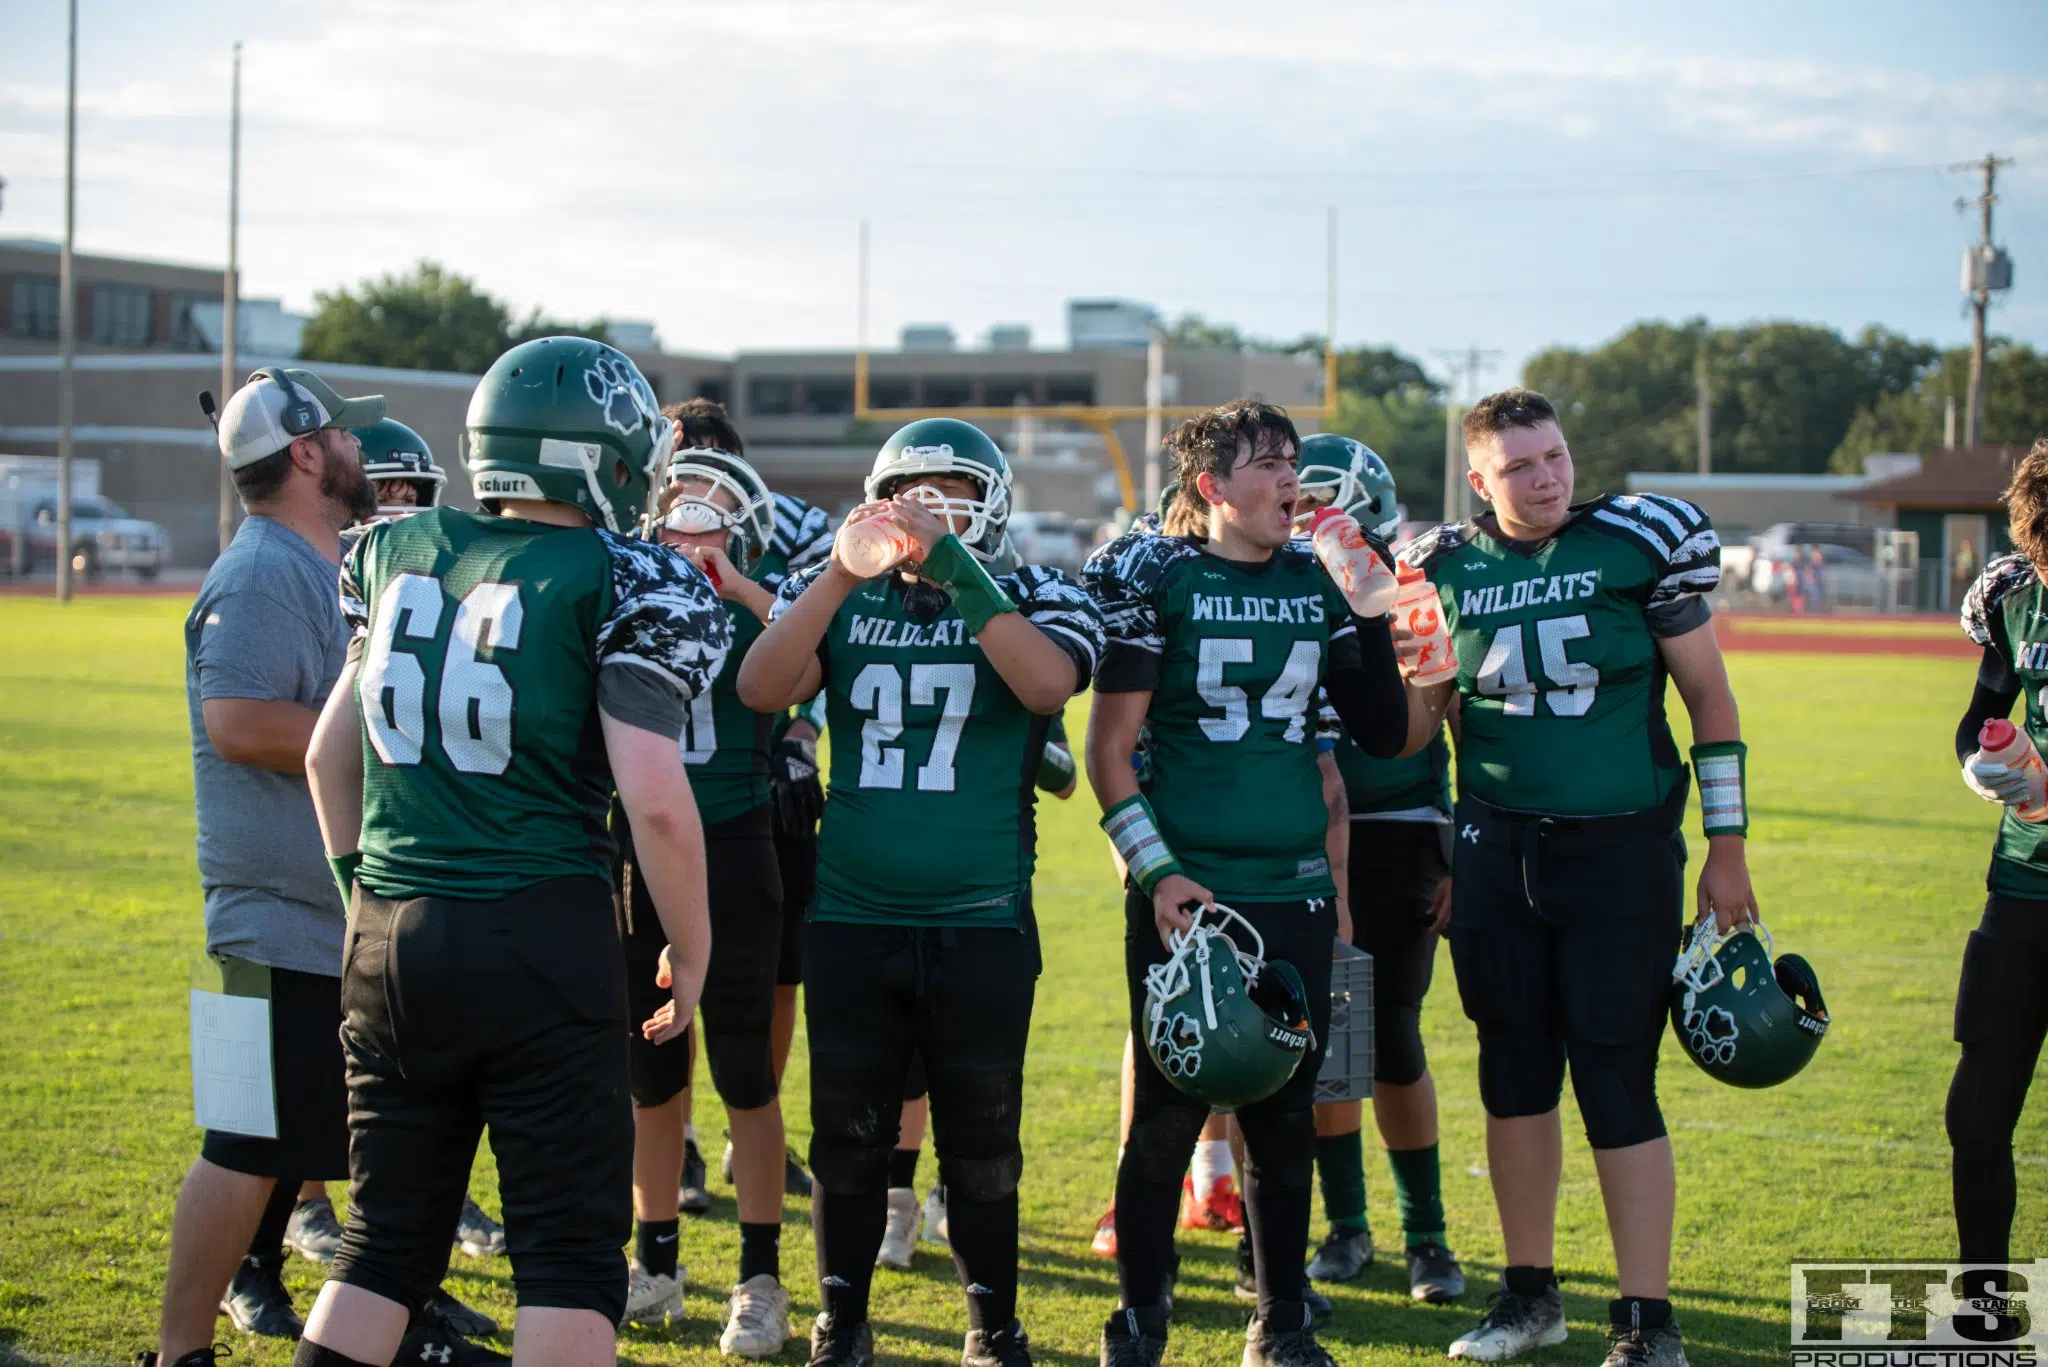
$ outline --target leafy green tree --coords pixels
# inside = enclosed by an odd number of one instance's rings
[[[516,324],[507,308],[464,277],[424,259],[405,275],[388,274],[358,285],[315,294],[316,311],[303,332],[302,353],[306,360],[481,374],[508,347],[532,338],[568,333],[605,339],[603,320],[584,325],[556,321],[535,310]]]
[[[1947,405],[1952,399],[1956,407],[1959,443],[1967,404],[1969,350],[1960,346],[1937,354],[1927,347],[1930,363],[1912,385],[1883,393],[1857,414],[1831,458],[1830,468],[1841,473],[1862,473],[1864,457],[1873,452],[1933,452],[1942,446]],[[2001,337],[1987,342],[1986,400],[1982,439],[1986,445],[2028,446],[2048,430],[2048,355]]]
[[[1432,386],[1418,381],[1388,393],[1370,395],[1348,387],[1340,389],[1336,413],[1325,428],[1362,441],[1381,455],[1394,475],[1398,497],[1413,520],[1435,519],[1442,509],[1445,408]]]

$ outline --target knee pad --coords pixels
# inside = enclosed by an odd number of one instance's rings
[[[770,1032],[765,1028],[759,1031],[752,1030],[712,1035],[708,1038],[706,1051],[713,1084],[720,1098],[727,1106],[737,1110],[753,1110],[768,1105],[778,1094]]]
[[[1576,1052],[1571,1061],[1572,1080],[1589,1144],[1594,1149],[1620,1149],[1664,1137],[1667,1132],[1655,1092],[1656,1046],[1645,1048],[1587,1047]]]
[[[892,1087],[882,1089],[866,1088],[849,1081],[820,1081],[813,1084],[813,1131],[809,1153],[812,1172],[825,1191],[837,1195],[873,1194],[888,1190],[889,1158],[897,1135],[897,1101]]]
[[[1419,1020],[1419,1006],[1405,1005],[1375,1012],[1375,1034],[1374,1081],[1390,1085],[1407,1086],[1420,1080],[1427,1068],[1426,1056]]]
[[[997,1157],[957,1158],[941,1153],[939,1157],[940,1174],[950,1199],[956,1196],[969,1202],[991,1203],[1005,1200],[1015,1193],[1021,1180],[1023,1161],[1022,1149],[1014,1146],[1010,1152]]]
[[[634,1107],[649,1109],[665,1104],[684,1090],[690,1083],[691,1059],[688,1036],[665,1044],[656,1044],[643,1038],[636,1029],[629,1039],[629,1092]]]
[[[1562,1040],[1554,1037],[1509,1040],[1483,1026],[1479,1032],[1479,1086],[1485,1111],[1498,1119],[1546,1114],[1559,1105],[1565,1074],[1565,1054]]]
[[[1206,1106],[1192,1102],[1186,1105],[1175,1105],[1134,1113],[1126,1145],[1125,1160],[1138,1180],[1179,1187],[1209,1112]]]
[[[1286,1188],[1307,1188],[1313,1183],[1316,1142],[1313,1110],[1304,1108],[1269,1109],[1263,1104],[1238,1111],[1237,1120],[1244,1139],[1248,1164],[1258,1182]]]

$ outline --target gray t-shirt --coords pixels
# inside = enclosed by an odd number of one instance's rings
[[[204,724],[201,702],[211,699],[283,700],[320,710],[343,667],[349,634],[337,604],[338,568],[298,534],[266,516],[250,516],[209,571],[186,623],[186,676],[197,807],[197,854],[204,894],[208,952],[286,969],[339,977],[346,914],[326,860],[306,778],[225,761],[213,747]]]

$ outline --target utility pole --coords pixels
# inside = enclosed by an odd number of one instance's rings
[[[1972,206],[1981,210],[1979,243],[1965,252],[1963,286],[1971,301],[1972,325],[1971,363],[1966,408],[1964,446],[1974,448],[1981,444],[1985,402],[1986,323],[1991,294],[2011,288],[2011,258],[1992,241],[1996,172],[2013,162],[1988,153],[1981,161],[1959,164],[1949,169],[1981,171],[1984,193],[1974,200],[1959,199],[1955,204],[1959,212]]]
[[[1150,330],[1147,351],[1147,371],[1144,390],[1146,409],[1144,432],[1145,454],[1144,483],[1144,503],[1138,513],[1157,509],[1163,487],[1161,446],[1163,441],[1164,335],[1156,321]]]
[[[75,408],[76,293],[74,261],[76,153],[77,0],[69,0],[65,158],[64,234],[60,260],[59,329],[60,333],[59,420],[56,571],[56,598],[61,603],[70,603],[73,593],[72,558],[73,495],[72,491]]]
[[[1698,431],[1698,473],[1703,476],[1712,475],[1712,421],[1710,376],[1706,344],[1703,340],[1696,358],[1695,376]]]
[[[223,408],[238,387],[238,249],[241,44],[237,42],[233,49],[231,111],[229,239],[227,265],[224,273],[220,389]],[[219,468],[217,528],[218,551],[224,554],[235,533],[237,496],[225,454]]]
[[[1469,505],[1468,486],[1460,428],[1463,412],[1458,402],[1459,376],[1464,376],[1464,387],[1476,402],[1478,375],[1491,360],[1501,354],[1498,350],[1481,348],[1475,345],[1460,351],[1435,350],[1431,353],[1445,362],[1448,375],[1445,394],[1446,415],[1443,520],[1449,522],[1463,520]]]

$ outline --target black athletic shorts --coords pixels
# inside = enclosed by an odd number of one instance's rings
[[[1686,796],[1683,784],[1667,808],[1613,817],[1559,818],[1506,811],[1467,796],[1457,803],[1451,938],[1454,969],[1465,1012],[1479,1028],[1481,1098],[1494,1116],[1541,1115],[1557,1105],[1568,1059],[1589,1136],[1595,1148],[1626,1147],[1664,1134],[1655,1099],[1655,1061],[1667,1020],[1671,975],[1683,929],[1685,842],[1676,825]]]
[[[599,877],[546,880],[501,901],[430,898],[388,901],[358,886],[345,947],[342,999],[350,1110],[351,1211],[331,1276],[416,1309],[442,1280],[480,1133],[487,1127],[498,1170],[507,1245],[519,1305],[593,1310],[615,1322],[624,1309],[627,1271],[622,1247],[630,1234],[633,1128],[628,1090],[625,980],[610,887]]]
[[[1436,888],[1449,871],[1443,853],[1443,827],[1434,823],[1353,819],[1350,828],[1348,900],[1353,924],[1352,943],[1373,957],[1373,988],[1376,1007],[1419,1007],[1431,986],[1437,937],[1429,930],[1429,915]]]
[[[714,1085],[725,1104],[744,1111],[764,1106],[778,1094],[771,1045],[774,997],[784,932],[781,887],[767,804],[704,831],[712,951],[701,999],[703,1046]],[[624,864],[621,931],[626,951],[633,1100],[647,1108],[666,1103],[691,1083],[691,1058],[683,1038],[658,1045],[646,1041],[639,1028],[671,995],[655,984],[658,959],[667,938],[628,849]]]
[[[295,1182],[343,1180],[348,1174],[348,1103],[339,1026],[341,1018],[340,978],[269,967],[271,1057],[278,1137],[267,1139],[211,1130],[204,1132],[201,1154],[211,1164],[240,1173]],[[256,966],[236,965],[242,972]]]
[[[803,980],[803,947],[807,914],[814,894],[818,844],[815,824],[796,832],[787,828],[777,815],[774,825],[774,839],[782,889],[783,933],[776,982],[782,986],[800,985]]]

